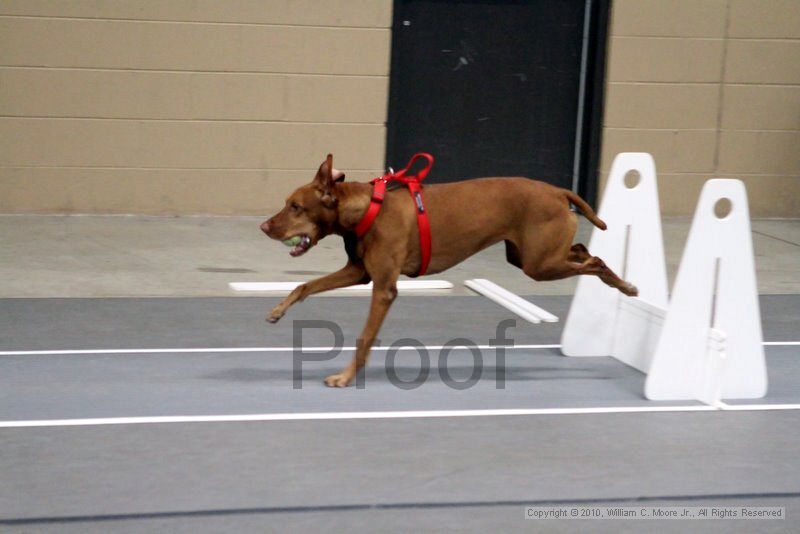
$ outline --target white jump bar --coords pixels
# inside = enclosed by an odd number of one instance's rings
[[[558,322],[558,317],[537,306],[494,283],[485,279],[472,279],[464,282],[467,287],[515,313],[531,323],[537,324],[543,322]]]
[[[293,290],[304,282],[232,282],[228,284],[233,291],[254,292],[276,292],[287,293]],[[453,289],[453,283],[442,280],[401,280],[397,282],[398,291],[440,290]],[[337,289],[336,291],[357,292],[372,291],[372,283],[355,285]]]

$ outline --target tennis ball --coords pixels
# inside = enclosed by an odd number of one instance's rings
[[[283,244],[287,246],[294,246],[299,245],[302,239],[300,236],[295,236],[291,238],[283,241]]]

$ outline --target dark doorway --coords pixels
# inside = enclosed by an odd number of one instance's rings
[[[596,76],[595,54],[599,40],[604,48],[605,31],[598,32],[598,23],[605,24],[604,15],[588,0],[484,1],[430,0],[395,0],[394,11],[391,81],[386,163],[402,167],[412,154],[423,149],[435,155],[436,164],[428,179],[432,182],[445,182],[482,176],[527,176],[572,189],[576,184],[585,193],[593,140],[590,134],[600,126],[591,124],[598,95],[590,89],[603,83]],[[587,11],[594,26],[584,24]]]

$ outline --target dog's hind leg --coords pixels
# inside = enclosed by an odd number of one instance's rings
[[[628,296],[638,296],[638,290],[634,285],[622,279],[608,267],[602,259],[598,257],[590,256],[581,265],[579,274],[595,275],[599,278],[607,285],[617,289],[624,294]]]
[[[271,323],[277,322],[285,313],[287,309],[295,303],[302,300],[311,295],[322,292],[361,283],[366,285],[370,280],[363,265],[348,262],[348,264],[340,270],[330,274],[303,284],[294,289],[285,299],[272,310],[266,320]]]
[[[573,262],[582,263],[591,257],[591,255],[586,247],[582,244],[578,243],[571,246],[568,256],[568,261]]]
[[[624,294],[630,296],[638,296],[638,288],[618,277],[612,270],[608,268],[601,258],[590,255],[583,245],[575,245],[581,249],[572,248],[567,258],[559,261],[540,263],[524,266],[523,271],[536,281],[556,280],[578,275],[594,275],[601,279],[605,284],[617,289]]]
[[[521,239],[517,248],[522,264],[522,269],[525,274],[537,281],[549,281],[562,279],[578,275],[596,275],[606,284],[629,296],[635,296],[639,293],[636,287],[618,277],[600,258],[592,256],[585,246],[579,243],[571,245],[575,227],[573,223],[566,227],[554,226],[549,234],[550,239],[542,239],[542,234],[528,231]]]
[[[622,279],[618,276],[607,266],[603,260],[598,257],[593,257],[588,250],[583,244],[576,244],[571,247],[568,261],[574,262],[578,262],[582,264],[582,272],[578,274],[592,274],[598,276],[605,284],[618,289],[625,294],[631,296],[636,296],[638,292],[637,288],[628,282]]]

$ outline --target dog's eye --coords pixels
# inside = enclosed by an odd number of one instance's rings
[[[302,211],[302,207],[295,202],[291,202],[290,207],[294,212],[298,212]]]

